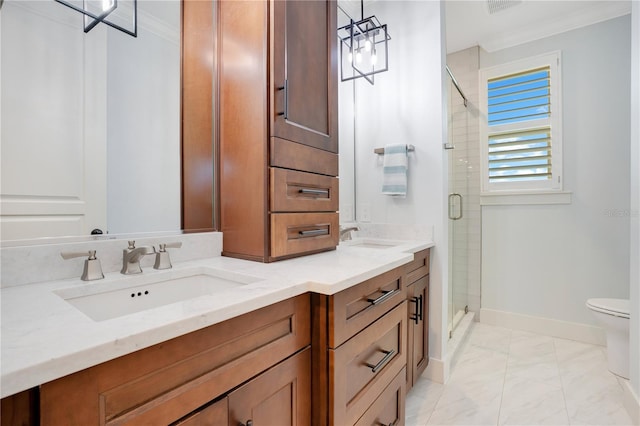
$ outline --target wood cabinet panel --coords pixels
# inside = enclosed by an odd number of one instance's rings
[[[370,324],[376,319],[402,301],[406,299],[406,289],[401,280],[402,268],[396,268],[357,285],[349,288],[338,293],[329,299],[329,333],[328,340],[330,348],[336,348],[350,337]]]
[[[384,426],[388,425],[401,426],[405,424],[405,381],[406,369],[402,370],[385,389],[358,421],[355,424],[355,426]]]
[[[181,127],[182,189],[182,229],[189,231],[201,231],[214,229],[214,176],[213,103],[214,61],[205,59],[214,57],[214,43],[213,2],[194,0],[182,0],[182,76],[181,107],[182,123]]]
[[[337,7],[335,1],[315,0],[293,1],[272,1],[272,23],[271,27],[272,53],[272,91],[272,136],[297,142],[331,152],[338,152],[337,132],[338,115],[337,110]]]
[[[421,251],[414,254],[414,260],[408,264],[405,265],[404,269],[407,276],[406,281],[407,283],[411,283],[415,281],[419,278],[429,273],[430,261],[430,249],[426,249]]]
[[[429,360],[428,349],[428,336],[429,322],[428,318],[429,312],[428,308],[429,304],[429,274],[420,278],[415,282],[408,286],[409,303],[408,308],[408,339],[409,343],[407,367],[407,389],[410,389],[426,368]]]
[[[352,424],[356,422],[392,380],[406,366],[406,302],[403,302],[338,348],[329,350],[329,423],[336,425]]]
[[[338,176],[339,169],[338,156],[337,154],[325,151],[297,143],[277,138],[271,138],[270,151],[270,166],[309,172],[331,176]]]
[[[42,385],[40,391],[42,424],[53,425],[80,424],[153,424],[173,422],[179,419],[271,366],[310,343],[309,295],[302,295],[198,331],[174,339]]]
[[[208,405],[183,419],[181,419],[172,426],[228,426],[228,399],[225,397],[220,400],[212,404]]]
[[[275,212],[338,211],[338,178],[277,168],[271,168],[271,211]]]
[[[37,388],[33,388],[1,399],[0,409],[0,426],[34,426],[39,425],[39,394]]]
[[[308,348],[277,365],[229,394],[229,425],[249,424],[250,421],[253,426],[269,425],[288,426],[301,426],[310,424],[311,414],[310,394],[311,390],[311,350]]]
[[[219,59],[219,90],[220,186],[221,229],[223,233],[223,254],[255,260],[265,260],[268,253],[268,173],[266,161],[267,156],[268,118],[265,110],[267,99],[265,91],[268,68],[265,39],[268,29],[268,3],[251,1],[222,1],[218,3]]]
[[[338,213],[272,213],[271,218],[271,254],[273,259],[295,255],[301,253],[309,253],[333,248],[338,244],[339,236],[339,224]]]

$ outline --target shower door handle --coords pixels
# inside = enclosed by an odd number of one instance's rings
[[[457,193],[450,193],[448,199],[448,218],[452,220],[460,220],[463,216],[463,198],[461,194]],[[454,216],[453,207],[456,197],[459,201],[459,214]]]

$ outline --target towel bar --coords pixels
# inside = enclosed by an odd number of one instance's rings
[[[381,155],[384,154],[384,148],[376,148],[375,150],[374,148],[374,153],[377,154]],[[413,145],[409,144],[407,146],[407,150],[408,152],[412,152],[415,151],[415,147]]]

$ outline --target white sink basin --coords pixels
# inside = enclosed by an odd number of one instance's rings
[[[222,291],[262,280],[261,278],[205,267],[197,267],[181,270],[153,271],[134,276],[125,276],[114,281],[95,283],[55,291],[56,294],[95,321],[102,321],[206,295],[216,294]]]
[[[381,239],[375,238],[356,238],[354,239],[345,241],[340,243],[341,244],[349,246],[353,246],[365,248],[386,249],[400,245],[404,243],[403,241]]]

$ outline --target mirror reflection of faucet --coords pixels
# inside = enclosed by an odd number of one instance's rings
[[[153,246],[143,246],[136,248],[135,245],[135,241],[128,241],[128,248],[123,250],[123,264],[122,268],[121,273],[126,275],[133,274],[138,274],[143,272],[140,265],[140,260],[142,256],[150,254],[154,254],[157,252]]]

